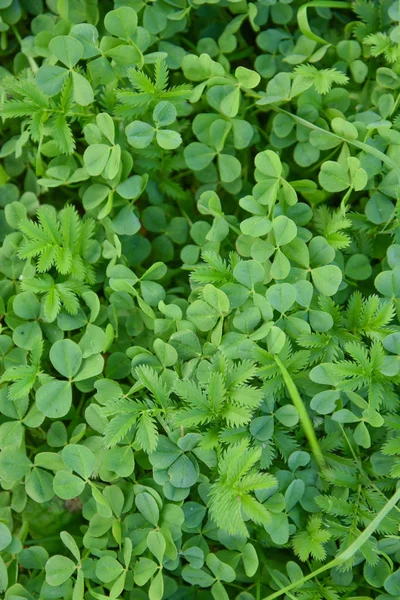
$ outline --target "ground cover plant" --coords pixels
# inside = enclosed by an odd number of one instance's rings
[[[0,595],[7,600],[227,600],[359,600],[400,598],[400,464],[400,324],[400,1],[200,0],[0,0],[0,93],[1,97],[0,204],[0,298]]]

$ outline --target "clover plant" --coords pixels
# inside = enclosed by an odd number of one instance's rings
[[[0,596],[6,600],[285,600],[392,600],[400,598],[400,467],[400,4],[398,0],[154,0],[0,0],[0,233]]]

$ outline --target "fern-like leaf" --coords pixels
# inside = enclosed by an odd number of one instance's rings
[[[346,85],[349,80],[347,76],[334,68],[330,68],[318,70],[314,65],[307,64],[303,64],[296,67],[295,74],[300,75],[311,82],[317,92],[323,95],[327,94],[331,89],[333,84],[342,85]]]
[[[310,556],[319,561],[325,560],[326,555],[326,551],[323,545],[330,540],[331,536],[330,531],[322,529],[322,521],[321,517],[315,515],[310,518],[305,531],[299,532],[295,535],[292,541],[293,549],[295,553],[302,561],[306,561]]]
[[[261,448],[248,448],[248,441],[244,440],[240,443],[229,447],[221,457],[218,467],[219,478],[212,486],[210,493],[210,516],[217,525],[232,535],[248,537],[249,533],[244,520],[244,515],[260,525],[269,522],[271,516],[268,510],[252,496],[251,492],[257,489],[268,489],[276,485],[276,479],[271,475],[257,471],[255,467],[261,456]]]

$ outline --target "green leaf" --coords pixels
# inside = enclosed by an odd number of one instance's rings
[[[82,106],[86,106],[94,102],[94,95],[92,87],[88,80],[83,76],[79,73],[72,71],[71,75],[73,84],[73,96],[76,103]]]
[[[238,114],[240,105],[241,95],[240,91],[238,87],[234,87],[222,100],[220,106],[221,110],[223,114],[229,117],[234,117]]]
[[[390,575],[385,581],[384,583],[384,587],[385,591],[389,594],[393,596],[395,596],[400,593],[400,569],[398,569]]]
[[[187,313],[187,318],[201,331],[208,331],[213,328],[216,324],[218,319],[218,314],[215,309],[205,302],[201,300],[197,300],[191,304],[188,308]]]
[[[120,167],[121,161],[121,147],[117,144],[112,147],[108,159],[107,163],[104,169],[103,175],[105,179],[113,179],[117,174]]]
[[[57,341],[53,344],[50,350],[50,359],[56,370],[66,378],[72,378],[78,371],[82,362],[82,352],[79,346],[74,341],[67,339]]]
[[[60,532],[60,537],[65,546],[69,549],[72,554],[77,561],[80,562],[80,552],[78,547],[74,539],[68,532],[64,531]]]
[[[319,182],[322,187],[329,192],[339,192],[348,188],[351,184],[347,169],[343,168],[343,165],[333,161],[325,161],[322,165],[319,175]]]
[[[118,38],[123,38],[128,39],[135,33],[137,26],[137,14],[130,6],[122,6],[114,10],[107,12],[105,16],[104,23],[107,31]]]
[[[278,420],[282,424],[287,427],[293,427],[297,424],[299,420],[299,416],[297,411],[295,407],[289,404],[281,407],[275,412],[275,416]]]
[[[33,293],[29,292],[23,292],[15,296],[13,304],[13,309],[16,315],[26,320],[35,319],[39,316],[40,304],[37,298]]]
[[[215,582],[215,578],[202,569],[196,569],[191,566],[187,565],[182,568],[182,576],[184,580],[188,583],[192,585],[197,585],[204,588],[209,587]]]
[[[115,141],[115,132],[114,123],[111,116],[107,113],[101,113],[96,116],[96,123],[101,132],[107,139],[112,146]]]
[[[242,551],[242,558],[246,576],[252,578],[257,571],[259,564],[258,556],[253,544],[247,543]]]
[[[101,174],[105,167],[109,158],[110,150],[109,146],[102,144],[91,144],[85,151],[83,156],[84,162],[89,174],[92,176],[97,176]]]
[[[55,494],[64,500],[69,500],[78,496],[83,492],[85,486],[85,482],[81,479],[68,471],[61,470],[56,472],[53,482],[53,486]]]
[[[189,457],[185,455],[181,455],[171,466],[168,471],[168,476],[169,480],[174,487],[181,488],[188,488],[196,483],[199,474],[198,467],[196,470],[195,464],[191,461]]]
[[[233,568],[229,565],[219,560],[217,556],[213,553],[209,553],[206,558],[206,563],[209,568],[217,579],[227,582],[233,582],[236,578],[236,574]]]
[[[337,291],[339,287],[342,280],[342,275],[341,271],[338,266],[332,265],[327,265],[325,266],[319,267],[312,269],[311,274],[312,280],[315,286],[320,293],[326,296],[330,296],[334,295]]]
[[[163,596],[164,592],[164,584],[163,575],[160,570],[156,575],[151,582],[149,589],[149,600],[161,600]]]
[[[369,279],[372,273],[372,268],[367,257],[362,254],[355,254],[350,257],[346,264],[345,269],[345,274],[353,279],[358,280],[364,280]]]
[[[31,470],[32,464],[28,457],[20,451],[12,447],[5,447],[0,454],[0,477],[6,481],[17,481],[24,478]]]
[[[257,87],[261,79],[260,75],[256,71],[240,66],[235,69],[235,76],[238,80],[240,84],[244,87],[251,89]]]
[[[117,191],[123,198],[127,199],[136,200],[141,194],[144,190],[146,186],[147,180],[144,176],[137,175],[133,175],[118,185]]]
[[[282,165],[279,156],[274,152],[270,150],[265,151],[257,154],[255,158],[255,165],[260,172],[264,175],[269,178],[274,178],[278,179],[282,174]]]
[[[91,450],[83,445],[75,444],[69,444],[62,449],[62,457],[65,464],[79,475],[86,480],[91,476],[95,468],[96,460],[95,456]]]
[[[76,566],[69,558],[59,555],[53,555],[47,562],[45,567],[46,577],[46,581],[49,585],[54,587],[61,585],[69,579],[76,570]]]
[[[121,564],[115,559],[110,556],[103,556],[96,564],[96,575],[99,579],[101,581],[105,583],[109,583],[114,580],[123,572],[123,568]]]
[[[127,205],[121,209],[116,217],[112,222],[112,226],[115,232],[120,235],[133,235],[139,231],[141,226],[140,222],[134,211],[133,207],[131,205]]]
[[[153,120],[156,122],[157,126],[165,127],[171,124],[176,120],[177,112],[175,106],[171,102],[165,101],[161,101],[155,106],[153,113]]]
[[[156,502],[154,498],[148,492],[144,492],[139,494],[135,498],[135,503],[137,508],[147,521],[149,521],[152,525],[157,526],[159,519],[159,510]]]
[[[74,67],[84,54],[84,49],[81,43],[75,37],[64,35],[54,37],[50,40],[49,47],[50,52],[56,56],[59,61],[63,63],[66,67],[70,68]]]
[[[68,76],[68,72],[64,67],[45,65],[39,68],[36,78],[37,85],[46,95],[51,97],[56,95],[61,91]]]
[[[147,147],[153,140],[155,131],[153,127],[147,123],[140,121],[134,121],[125,128],[126,136],[130,145],[137,149],[142,149]]]
[[[141,586],[145,585],[158,569],[158,565],[152,560],[144,557],[140,557],[138,561],[134,567],[134,580],[137,586]]]
[[[274,234],[275,239],[277,246],[281,246],[289,243],[296,237],[297,233],[297,228],[295,224],[292,220],[282,215],[275,218],[272,223],[272,227]]]
[[[285,313],[292,307],[296,300],[297,294],[296,289],[293,285],[286,283],[281,284],[276,284],[269,287],[266,294],[267,299],[275,310],[277,310],[281,313]]]
[[[0,551],[3,551],[10,544],[12,540],[12,536],[11,533],[8,528],[4,523],[0,523]]]
[[[232,182],[236,179],[240,177],[242,168],[241,164],[237,158],[233,156],[226,154],[218,154],[218,165],[220,176],[222,181],[226,183]]]
[[[159,146],[164,149],[169,150],[175,149],[182,143],[182,139],[179,133],[175,131],[165,129],[167,130],[158,130],[156,133],[156,139]]]
[[[256,261],[252,260],[242,261],[237,264],[234,269],[233,274],[236,280],[243,285],[248,288],[253,288],[256,283],[263,281],[265,274],[264,270],[261,264]]]
[[[196,142],[194,142],[185,147],[184,152],[184,156],[187,166],[194,171],[198,171],[206,168],[212,161],[216,154],[215,150],[204,144]]]
[[[53,484],[53,477],[46,471],[39,468],[33,468],[26,478],[25,485],[27,495],[39,504],[50,501],[54,497]]]
[[[82,337],[79,342],[79,346],[82,352],[82,358],[86,358],[95,354],[98,354],[104,351],[107,344],[107,336],[105,332],[99,327],[90,323],[86,327],[85,333]]]
[[[44,569],[46,563],[49,557],[48,553],[45,549],[40,546],[30,546],[29,548],[25,548],[19,553],[18,558],[19,563],[23,567],[27,569]]]
[[[150,531],[147,537],[147,546],[151,552],[156,558],[160,564],[162,564],[166,548],[166,543],[164,538],[162,534],[158,531]]]

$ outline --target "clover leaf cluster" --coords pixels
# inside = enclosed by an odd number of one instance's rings
[[[400,415],[400,9],[398,0],[255,0],[0,0],[0,529],[0,596],[6,600],[274,600],[400,599],[399,487]]]

